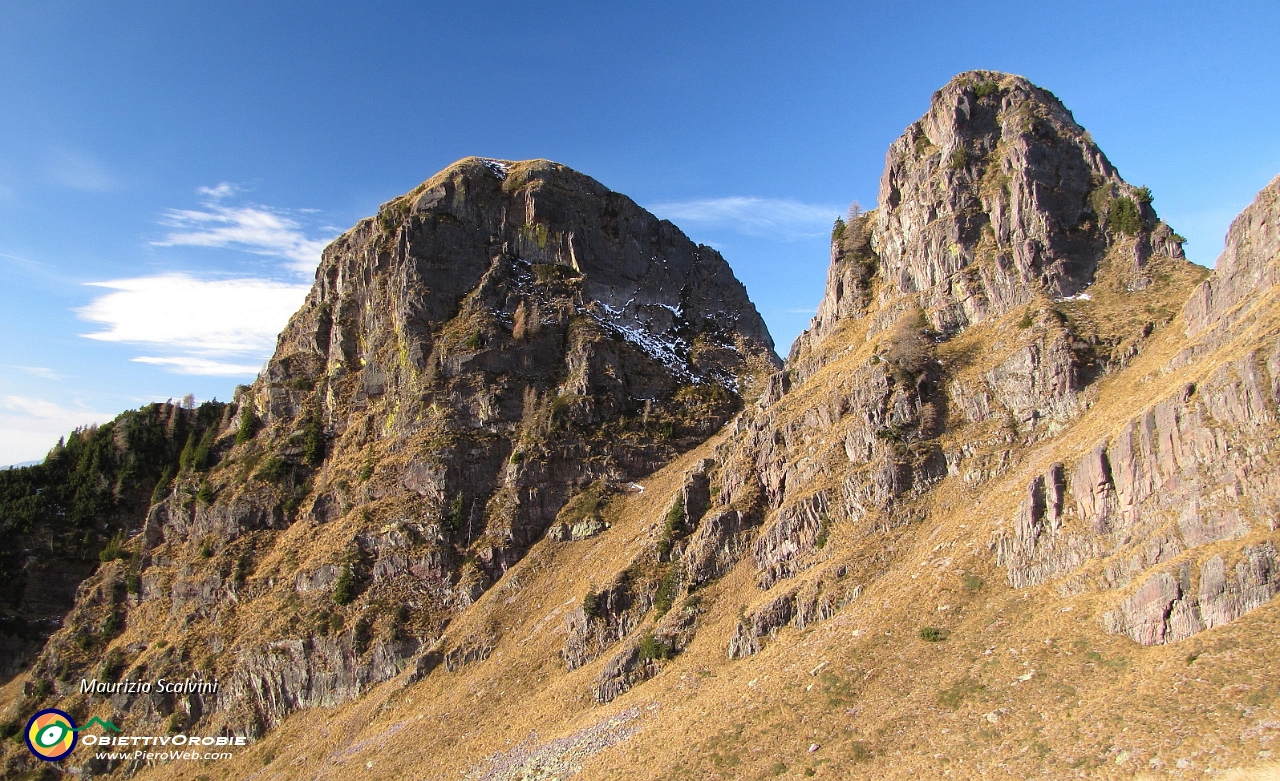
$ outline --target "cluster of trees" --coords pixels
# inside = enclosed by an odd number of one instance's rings
[[[23,557],[94,560],[122,530],[123,517],[139,515],[148,502],[160,497],[178,471],[206,469],[211,464],[213,440],[229,406],[213,400],[197,406],[189,398],[180,404],[153,404],[123,413],[107,424],[79,428],[57,443],[42,463],[27,467],[0,471],[0,607],[16,608],[23,588]]]

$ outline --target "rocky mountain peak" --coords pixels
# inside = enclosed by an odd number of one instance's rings
[[[468,546],[483,538],[483,568],[495,576],[546,529],[567,497],[595,479],[630,480],[710,434],[778,364],[766,326],[722,257],[591,178],[545,159],[519,162],[471,157],[457,162],[340,237],[326,250],[308,301],[289,323],[264,374],[246,396],[270,427],[284,433],[318,417],[336,456],[360,454],[385,443],[417,443],[445,466],[430,469],[412,457],[401,463],[397,491],[428,498],[427,515],[447,513],[453,499],[464,496],[466,527],[452,542]],[[325,519],[352,501],[321,491],[310,514]],[[600,458],[590,467],[580,466],[588,451]],[[665,445],[641,435],[651,427]],[[573,476],[557,471],[573,462]]]
[[[1076,295],[1093,282],[1099,264],[1111,248],[1127,243],[1134,263],[1141,266],[1152,253],[1182,258],[1181,246],[1152,210],[1149,190],[1127,184],[1086,132],[1056,97],[1019,76],[983,71],[960,74],[934,95],[929,111],[891,145],[881,183],[874,245],[882,260],[886,296],[919,293],[938,330],[953,331],[991,315],[1000,315],[1040,292],[1054,298]]]
[[[565,166],[543,160],[513,162],[470,157],[457,162],[406,195],[383,204],[377,216],[363,221],[327,249],[306,307],[289,324],[258,391],[302,373],[316,381],[322,373],[355,371],[370,363],[368,354],[388,333],[402,339],[405,370],[428,371],[431,344],[425,337],[461,314],[505,321],[507,331],[539,330],[531,318],[542,302],[524,295],[554,277],[572,281],[556,305],[574,308],[666,364],[667,368],[690,379],[715,371],[721,381],[737,376],[733,370],[713,364],[708,341],[744,339],[763,354],[773,351],[767,328],[721,256],[709,247],[694,245],[675,226],[644,211],[630,199]],[[369,294],[383,304],[358,313],[350,305]],[[270,398],[262,398],[269,417],[277,410]],[[487,295],[466,296],[481,288]]]
[[[1278,722],[1273,680],[1280,588],[1277,431],[1280,402],[1280,179],[1235,221],[1215,273],[1189,263],[1142,189],[1124,182],[1054,96],[1015,76],[977,71],[953,79],[890,151],[879,207],[835,224],[827,297],[781,372],[761,319],[721,257],[592,179],[551,162],[463,159],[361,222],[326,249],[308,300],[290,322],[266,371],[230,405],[155,405],[71,436],[43,465],[0,480],[0,525],[15,542],[0,554],[1,654],[54,632],[24,678],[7,683],[0,732],[13,737],[40,707],[111,721],[132,735],[253,736],[259,741],[218,764],[227,778],[345,772],[443,779],[628,774],[638,778],[824,776],[1033,778],[1079,771],[1213,773],[1262,754]],[[82,750],[65,766],[70,775],[165,778],[192,773],[190,762],[145,763]],[[31,777],[37,762],[19,740],[2,742],[0,777]],[[135,690],[118,682],[217,680],[216,691]],[[1108,719],[1083,730],[1080,714]]]
[[[780,366],[765,324],[722,257],[593,179],[556,163],[468,158],[457,162],[343,234],[324,251],[311,292],[280,336],[275,353],[254,385],[237,389],[236,404],[199,444],[206,456],[185,462],[171,484],[161,482],[126,568],[104,569],[97,575],[107,594],[118,577],[130,578],[138,609],[128,620],[149,638],[177,631],[169,623],[179,613],[153,612],[159,595],[173,593],[194,612],[181,631],[192,645],[178,654],[153,654],[142,661],[154,672],[179,677],[184,658],[214,648],[207,664],[227,685],[187,713],[218,712],[214,724],[245,731],[267,728],[298,707],[341,702],[401,672],[414,657],[428,670],[445,626],[495,583],[539,540],[580,540],[605,531],[601,506],[719,430]],[[80,669],[91,657],[61,635],[36,662],[39,671]],[[123,608],[107,598],[79,602],[71,621],[85,626]],[[126,696],[114,707],[151,719],[154,702]],[[217,627],[244,620],[232,633]]]
[[[879,302],[920,306],[934,330],[949,335],[986,318],[1002,315],[1040,295],[1061,299],[1079,294],[1093,282],[1099,267],[1113,250],[1138,278],[1151,255],[1182,259],[1181,240],[1156,216],[1148,189],[1127,184],[1084,129],[1054,95],[1021,77],[986,70],[959,74],[933,96],[928,112],[910,126],[890,147],[880,185],[878,210],[838,224],[827,294],[813,327],[817,337],[829,331],[840,317],[865,313],[874,286]]]

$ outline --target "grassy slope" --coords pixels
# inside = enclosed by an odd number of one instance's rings
[[[619,497],[608,508],[614,526],[598,537],[576,543],[542,543],[449,629],[450,638],[502,632],[492,657],[451,674],[439,669],[413,687],[393,680],[348,706],[297,713],[266,739],[231,762],[167,766],[142,773],[142,778],[339,778],[355,772],[378,778],[455,779],[497,768],[484,759],[522,744],[526,754],[558,737],[580,735],[543,757],[544,766],[559,755],[585,779],[858,777],[1127,778],[1150,771],[1181,778],[1263,762],[1280,731],[1280,684],[1274,677],[1273,643],[1280,626],[1280,604],[1273,602],[1232,623],[1178,644],[1148,648],[1102,632],[1095,620],[1116,595],[1091,593],[1062,598],[1054,584],[1015,592],[992,562],[991,535],[1013,515],[1030,475],[1116,430],[1129,416],[1215,368],[1243,345],[1280,330],[1278,315],[1207,361],[1175,372],[1161,370],[1185,341],[1178,320],[1159,331],[1131,367],[1099,384],[1092,406],[1059,436],[1024,450],[1010,472],[975,490],[951,478],[925,496],[929,519],[872,537],[837,527],[824,556],[852,561],[866,576],[862,596],[832,619],[799,632],[786,627],[756,657],[730,662],[724,653],[742,605],[768,598],[754,587],[750,558],[702,595],[707,611],[694,644],[657,676],[607,705],[595,705],[588,691],[609,655],[568,674],[559,659],[565,615],[579,605],[589,586],[624,568],[639,549],[652,544],[682,474],[714,448],[713,440],[645,481],[645,493]],[[803,410],[806,389],[836,381],[866,357],[857,348],[828,365],[780,407]],[[1017,330],[1011,319],[965,335],[981,344]],[[948,629],[949,640],[926,643],[917,632],[926,625]],[[592,749],[633,728],[636,733],[592,754]],[[803,576],[775,585],[774,592],[792,588]],[[878,562],[886,574],[877,578],[867,562]],[[833,336],[856,345],[858,333]]]

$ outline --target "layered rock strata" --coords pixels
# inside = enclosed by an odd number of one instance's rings
[[[1193,291],[1180,316],[1188,341],[1158,372],[1170,379],[1173,389],[1070,463],[1054,465],[1047,474],[1032,481],[1011,535],[1002,540],[1001,557],[1015,586],[1032,585],[1078,572],[1062,587],[1122,589],[1127,595],[1100,618],[1106,628],[1145,644],[1174,642],[1235,619],[1271,599],[1280,589],[1280,564],[1276,559],[1274,533],[1278,528],[1275,442],[1280,409],[1280,344],[1274,335],[1275,273],[1280,260],[1280,180],[1275,180],[1233,223],[1215,274]]]
[[[411,666],[423,675],[438,663],[451,670],[486,658],[493,642],[483,636],[441,646],[443,629],[543,536],[576,540],[603,531],[598,509],[611,496],[717,431],[779,366],[766,327],[722,257],[588,177],[548,161],[513,162],[468,157],[346,232],[325,250],[310,296],[282,333],[275,353],[255,384],[237,391],[238,413],[214,443],[215,467],[180,474],[172,493],[152,507],[126,563],[102,568],[88,583],[65,632],[54,639],[36,666],[36,674],[65,682],[89,673],[98,645],[115,648],[112,675],[169,674],[195,666],[223,682],[216,695],[122,698],[116,709],[148,718],[262,732],[296,709],[339,703]],[[89,642],[82,637],[106,615],[113,631]],[[162,649],[153,641],[177,634],[185,641]],[[135,578],[141,585],[134,595],[122,586]]]

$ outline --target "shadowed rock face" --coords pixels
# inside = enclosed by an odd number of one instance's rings
[[[279,347],[250,395],[268,425],[286,427],[320,414],[336,455],[365,448],[373,441],[435,437],[436,462],[407,465],[401,482],[441,513],[456,496],[463,496],[467,544],[487,534],[494,548],[484,557],[495,575],[545,530],[569,492],[599,478],[628,479],[647,473],[716,429],[734,411],[739,392],[752,393],[756,377],[777,367],[766,327],[722,257],[588,177],[548,161],[510,162],[467,158],[342,236],[325,252],[311,295],[280,337]]]
[[[237,391],[238,415],[222,424],[211,470],[179,474],[173,493],[150,509],[131,563],[101,568],[70,617],[75,626],[154,626],[154,637],[172,635],[176,622],[193,642],[149,654],[136,642],[119,664],[145,664],[152,674],[176,674],[199,658],[224,683],[219,692],[185,698],[121,697],[114,707],[147,718],[210,719],[233,729],[265,730],[298,708],[339,703],[402,671],[416,654],[416,675],[428,674],[440,656],[448,669],[483,658],[493,645],[483,636],[441,655],[431,649],[454,614],[470,605],[559,520],[566,540],[598,533],[604,528],[591,509],[621,484],[649,474],[718,430],[780,365],[764,323],[722,257],[589,177],[545,160],[515,162],[469,158],[458,162],[344,234],[326,249],[308,299],[283,331],[270,362],[253,386]],[[37,665],[39,673],[69,681],[95,660],[70,631],[54,639]],[[126,596],[125,583],[137,581],[136,595]]]

